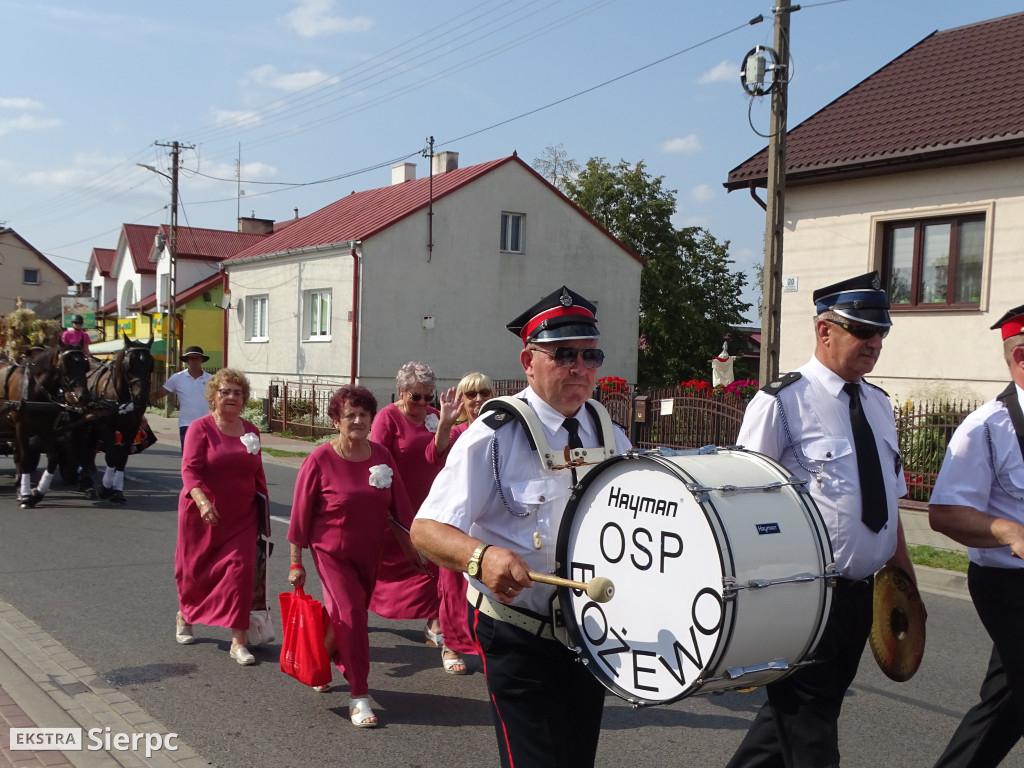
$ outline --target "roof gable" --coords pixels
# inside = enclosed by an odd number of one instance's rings
[[[365,240],[412,214],[427,207],[431,200],[437,201],[508,163],[518,163],[543,184],[569,204],[587,220],[610,238],[631,257],[643,263],[642,259],[630,250],[514,153],[507,157],[434,175],[410,181],[351,194],[303,218],[291,222],[286,228],[278,230],[255,245],[226,259],[227,263],[327,245]]]
[[[13,229],[5,227],[0,227],[0,236],[8,235],[18,240],[26,250],[34,254],[37,259],[55,272],[58,277],[66,282],[69,286],[74,284],[74,281],[65,273],[54,264],[41,252],[33,246]]]
[[[131,254],[133,270],[138,274],[155,274],[156,266],[148,260],[152,250],[155,237],[158,227],[154,226],[131,224],[123,224],[122,229],[111,270],[113,276],[120,272],[122,259],[126,250]]]
[[[1020,99],[1008,67],[1024,44],[1024,13],[933,33],[788,132],[786,142],[786,181],[839,173],[888,171],[912,163],[949,161],[953,158],[987,159],[996,151],[1024,154],[1024,100]],[[725,187],[731,189],[765,185],[767,173],[767,148],[730,171]]]
[[[86,279],[92,279],[94,273],[97,269],[102,277],[112,277],[111,271],[115,259],[116,249],[97,248],[93,248],[89,263],[86,272]]]

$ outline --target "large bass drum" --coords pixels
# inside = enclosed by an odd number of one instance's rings
[[[610,602],[596,603],[582,591],[561,587],[558,596],[571,647],[575,645],[589,669],[612,693],[638,706],[668,703],[693,694],[763,685],[785,676],[812,653],[823,631],[830,607],[834,570],[831,546],[821,516],[804,485],[768,457],[740,449],[706,449],[669,456],[653,453],[633,453],[609,459],[591,470],[574,491],[563,516],[557,543],[558,574],[582,582],[598,576],[612,579],[616,591]]]

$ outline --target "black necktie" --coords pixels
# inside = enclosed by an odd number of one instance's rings
[[[863,409],[860,397],[860,388],[858,384],[846,383],[842,388],[850,397],[849,409],[856,453],[862,500],[862,521],[874,532],[879,532],[888,520],[888,509],[882,472],[874,436]]]
[[[578,448],[583,448],[582,441],[579,435],[579,421],[573,417],[564,419],[563,426],[568,433],[568,441],[567,445],[569,449]],[[571,471],[573,485],[577,484],[577,475],[574,468]]]
[[[568,448],[583,448],[582,440],[579,435],[579,421],[573,417],[564,419],[563,426],[568,433]]]

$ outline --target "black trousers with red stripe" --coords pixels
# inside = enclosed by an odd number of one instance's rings
[[[594,765],[599,737],[605,689],[568,648],[553,640],[540,638],[510,624],[490,618],[469,605],[469,623],[474,632],[488,687],[502,766],[506,768],[590,768]]]

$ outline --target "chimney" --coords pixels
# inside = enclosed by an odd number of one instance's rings
[[[238,233],[259,234],[263,235],[272,234],[274,230],[274,220],[264,219],[260,219],[253,217],[240,217],[238,220]]]
[[[416,176],[416,164],[407,162],[393,165],[391,169],[391,184],[395,185],[410,181],[415,180]]]
[[[450,171],[458,169],[458,163],[459,153],[452,151],[445,151],[434,155],[432,163],[432,174],[437,175]]]

